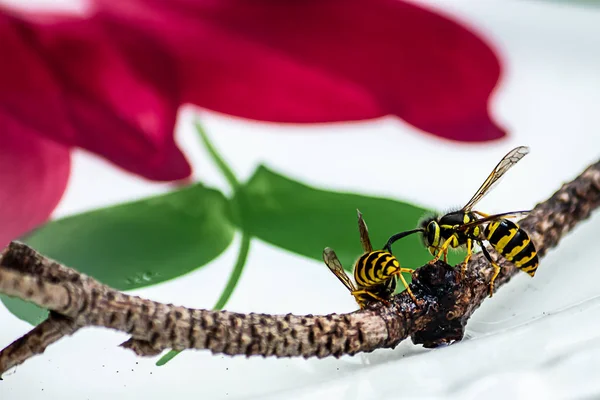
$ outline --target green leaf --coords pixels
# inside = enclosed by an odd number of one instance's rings
[[[323,248],[328,247],[333,248],[345,269],[350,271],[356,259],[362,254],[357,223],[357,208],[361,211],[369,229],[371,240],[374,248],[382,248],[391,234],[414,228],[422,216],[430,211],[423,208],[395,200],[345,193],[320,190],[292,180],[261,166],[244,186],[236,199],[242,210],[244,230],[265,241],[293,252],[321,261]],[[433,258],[422,244],[419,234],[414,234],[395,243],[393,249],[402,266],[408,268],[417,268]],[[453,264],[462,261],[464,254],[454,254],[448,256]]]
[[[229,201],[218,191],[197,184],[163,195],[92,211],[50,222],[22,240],[45,255],[119,290],[129,290],[163,282],[185,274],[208,263],[222,253],[232,242],[235,228],[230,220]],[[15,300],[8,303],[3,299],[8,308],[17,316],[31,323],[38,322],[41,317],[38,310],[32,313],[24,304],[16,305]]]
[[[39,307],[32,303],[15,298],[9,297],[5,295],[0,295],[0,298],[9,311],[20,319],[33,325],[37,325],[45,320],[48,316],[48,311]]]

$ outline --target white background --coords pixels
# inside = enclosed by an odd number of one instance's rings
[[[522,273],[481,306],[467,326],[467,338],[461,343],[430,351],[406,341],[394,350],[380,350],[367,355],[323,360],[229,358],[198,351],[184,352],[162,369],[153,365],[158,358],[141,359],[116,346],[128,337],[105,329],[84,329],[8,373],[0,384],[0,399],[83,399],[248,398],[299,399],[480,398],[576,398],[600,396],[600,278],[596,250],[600,233],[600,215],[582,224],[543,260],[534,280]],[[464,204],[502,155],[516,145],[529,145],[531,152],[480,205],[488,212],[530,208],[553,193],[564,182],[573,178],[600,155],[600,9],[544,1],[436,1],[424,2],[479,30],[497,48],[504,63],[504,75],[493,101],[493,116],[511,131],[508,139],[488,144],[450,143],[422,133],[393,117],[364,123],[293,127],[242,121],[188,108],[181,111],[176,138],[194,165],[195,178],[228,192],[227,185],[206,154],[192,128],[192,117],[200,115],[209,135],[241,179],[248,177],[260,162],[291,177],[319,187],[408,200],[439,209]],[[355,310],[353,299],[322,264],[254,240],[244,274],[226,309],[244,312],[315,314]],[[93,155],[77,151],[68,191],[55,213],[56,217],[166,191],[168,186],[148,183],[118,170]],[[212,307],[224,286],[237,255],[238,236],[227,251],[209,265],[174,281],[131,292],[151,299],[199,308]],[[0,306],[0,346],[6,345],[31,329]],[[464,173],[457,178],[430,179],[443,173],[438,166],[423,161],[438,157]],[[274,285],[265,276],[281,276],[290,286]],[[329,159],[335,146],[337,159]]]

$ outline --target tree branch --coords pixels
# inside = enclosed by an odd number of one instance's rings
[[[13,367],[38,354],[42,354],[49,345],[57,341],[63,337],[70,335],[77,331],[81,327],[74,323],[74,321],[51,311],[49,317],[25,335],[15,341],[4,349],[0,358],[0,372],[4,372]]]
[[[84,326],[99,326],[119,330],[130,334],[132,338],[120,345],[142,356],[155,355],[166,349],[208,349],[214,353],[284,357],[301,356],[305,358],[350,355],[382,348],[393,348],[410,335],[414,343],[430,347],[462,339],[466,322],[488,296],[488,285],[493,269],[481,254],[473,256],[467,267],[467,274],[461,280],[459,268],[455,269],[440,261],[434,264],[426,264],[415,272],[411,288],[417,299],[416,305],[405,292],[393,297],[389,304],[373,303],[366,308],[352,313],[317,316],[245,314],[222,311],[200,310],[160,303],[121,293],[89,277],[45,257],[22,243],[12,242],[4,251],[0,260],[0,293],[26,300],[51,311],[49,318],[30,332],[0,352],[0,375],[8,369],[45,350],[48,345]],[[587,169],[573,181],[564,185],[550,198],[536,207],[521,223],[536,245],[540,257],[557,245],[562,237],[600,205],[600,161]],[[509,262],[499,262],[502,269],[495,282],[496,290],[507,282],[518,271]]]

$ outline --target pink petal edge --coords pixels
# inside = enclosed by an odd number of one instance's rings
[[[4,246],[47,220],[59,202],[66,188],[70,172],[70,152],[68,148],[44,138],[33,132],[5,114],[0,111],[0,132],[2,132],[2,146],[0,146],[0,211],[0,246]]]

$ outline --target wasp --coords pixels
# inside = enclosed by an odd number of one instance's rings
[[[419,222],[419,228],[399,233],[392,236],[384,247],[385,251],[391,251],[391,245],[401,238],[417,232],[421,232],[423,240],[429,251],[435,257],[431,262],[436,262],[443,255],[446,262],[449,248],[467,247],[467,255],[462,266],[461,275],[465,276],[466,266],[472,255],[473,243],[478,244],[487,260],[492,264],[494,271],[490,283],[490,298],[493,294],[494,282],[500,271],[500,267],[490,254],[482,242],[487,241],[496,252],[532,277],[535,275],[539,261],[535,247],[529,235],[515,223],[509,220],[526,214],[530,211],[518,211],[492,215],[473,210],[474,206],[496,185],[502,176],[529,152],[529,148],[525,146],[519,146],[507,153],[496,166],[467,204],[459,210],[442,215],[428,217]]]
[[[325,263],[333,273],[352,294],[362,310],[368,302],[375,300],[387,303],[389,298],[394,294],[397,284],[397,277],[400,278],[411,298],[417,302],[402,273],[413,273],[411,269],[401,267],[397,258],[388,251],[378,250],[373,250],[366,225],[361,213],[357,209],[360,239],[364,254],[359,257],[354,266],[354,275],[355,285],[344,270],[334,251],[328,247],[323,250],[323,259]]]

